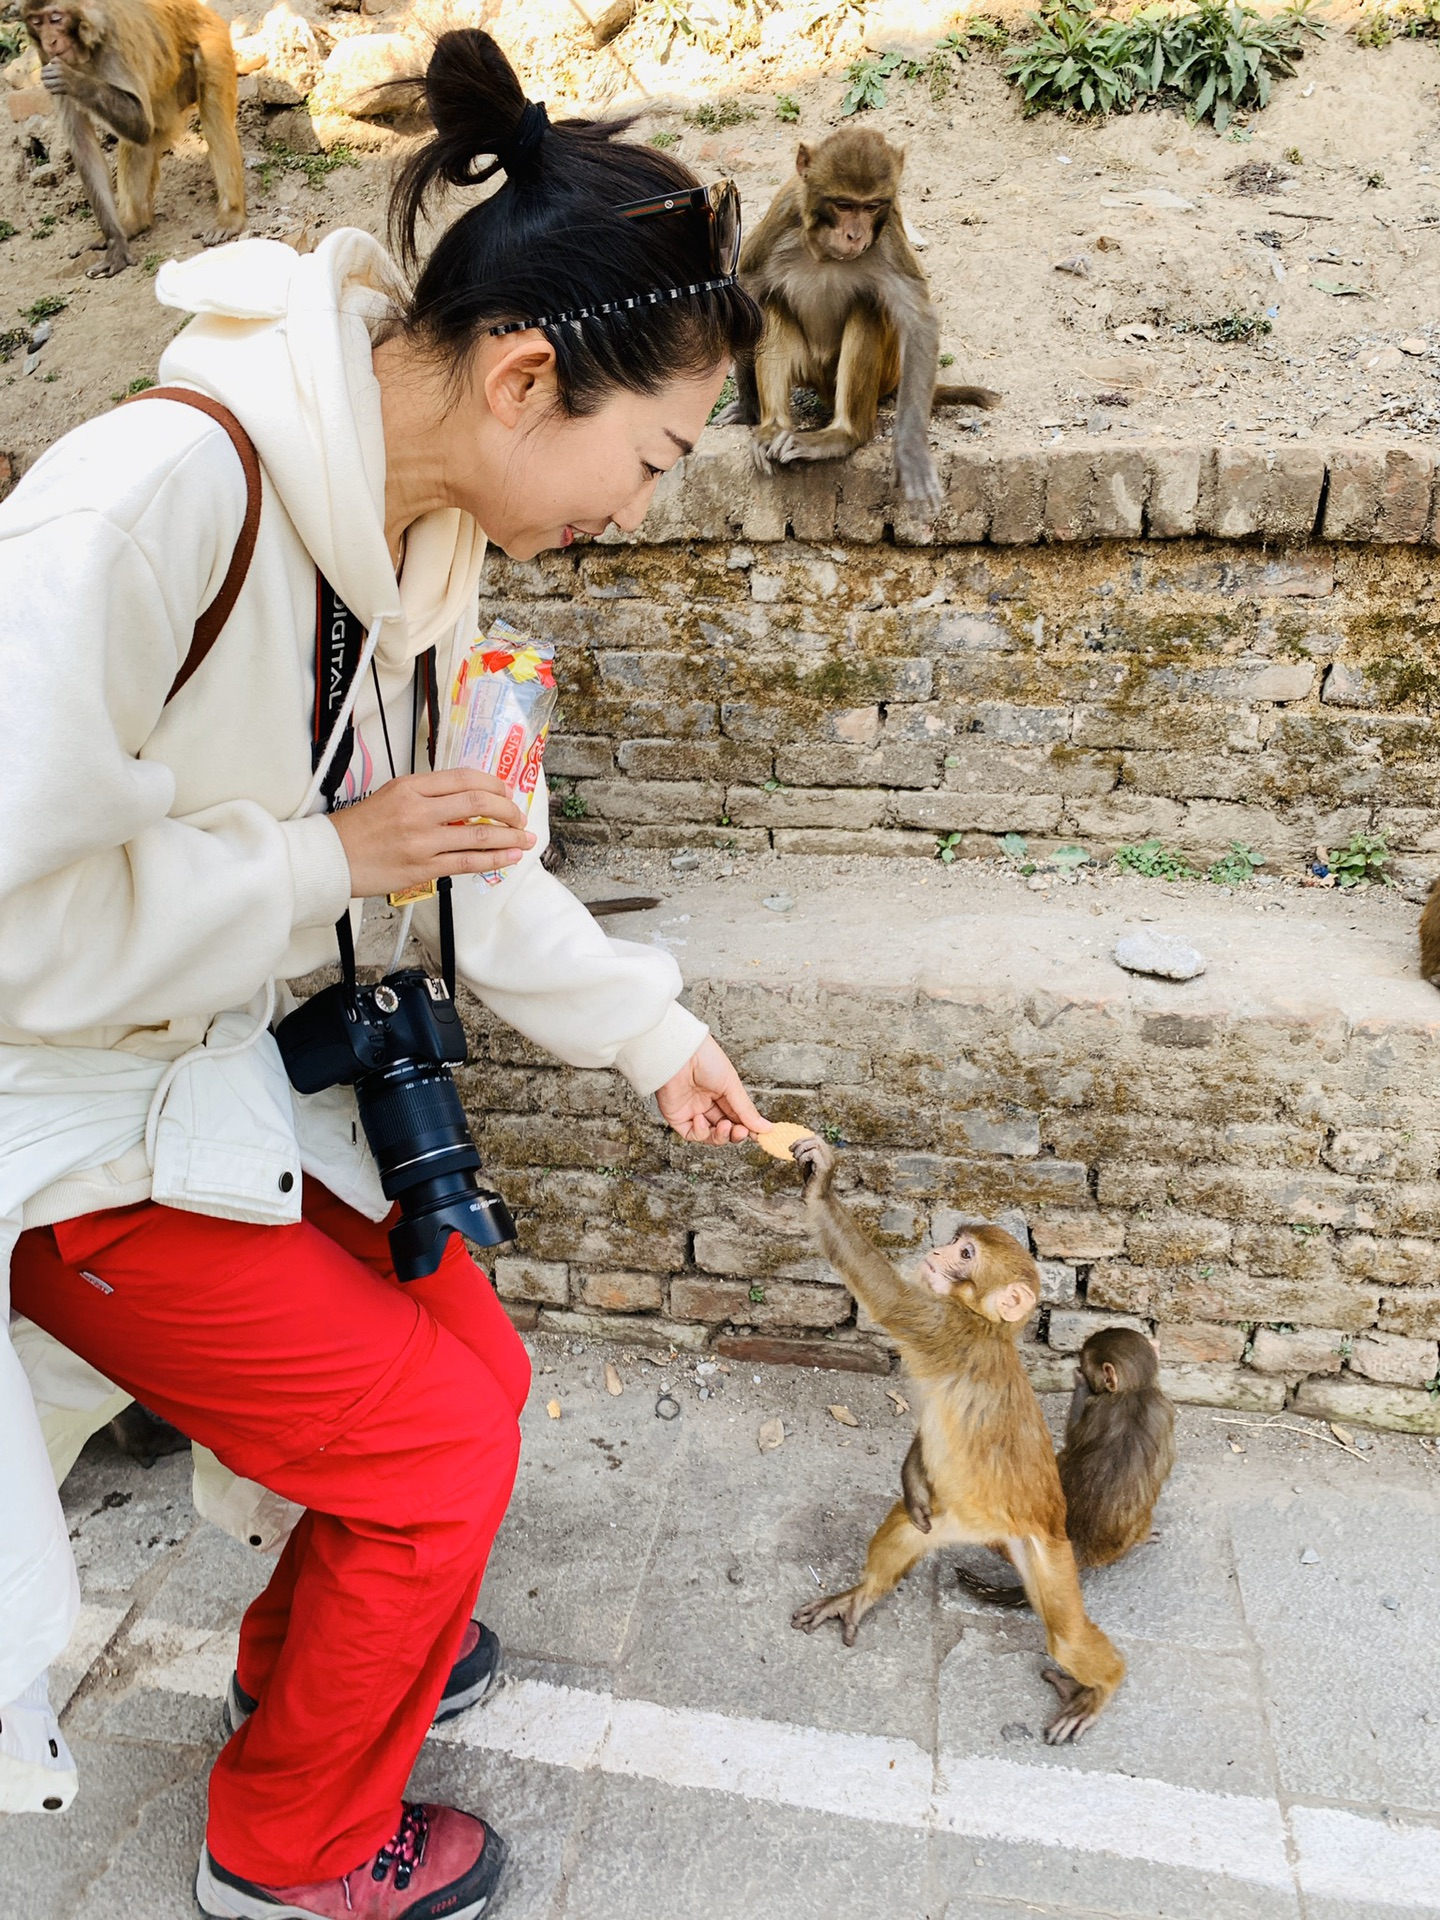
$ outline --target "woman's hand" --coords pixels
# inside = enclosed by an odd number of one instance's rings
[[[375,794],[331,816],[349,862],[353,897],[370,897],[412,888],[447,875],[493,872],[516,863],[537,838],[525,829],[525,817],[496,776],[465,769],[400,776],[383,785]]]
[[[740,1142],[767,1129],[768,1123],[750,1100],[733,1065],[713,1038],[707,1037],[691,1060],[655,1093],[661,1115],[683,1139],[713,1143]]]

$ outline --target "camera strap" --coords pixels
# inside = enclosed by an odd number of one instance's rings
[[[359,671],[366,635],[364,623],[352,612],[317,567],[316,578],[315,693],[312,732],[312,772],[317,771],[334,726],[346,704],[350,689]],[[327,812],[333,808],[334,799],[352,759],[355,742],[353,712],[338,740],[334,754],[320,782]]]

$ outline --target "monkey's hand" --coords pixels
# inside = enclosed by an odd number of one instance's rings
[[[736,399],[725,406],[710,423],[719,426],[733,425],[752,426],[756,424],[756,418],[753,410],[740,399]]]
[[[934,512],[943,504],[944,496],[932,455],[927,445],[917,449],[904,449],[897,443],[895,457],[896,479],[907,502]]]
[[[838,1618],[841,1623],[843,1645],[854,1646],[860,1620],[868,1609],[863,1584],[832,1596],[819,1598],[797,1609],[792,1616],[792,1626],[809,1634],[828,1619]]]
[[[792,1156],[802,1168],[806,1199],[822,1200],[830,1191],[837,1162],[833,1148],[820,1136],[810,1136],[795,1143],[791,1150]]]
[[[756,470],[766,477],[774,474],[777,462],[783,463],[784,455],[783,448],[790,438],[789,428],[763,424],[755,427],[751,443],[751,454]]]
[[[1061,1703],[1060,1709],[1045,1729],[1044,1738],[1048,1744],[1062,1744],[1077,1741],[1097,1718],[1104,1704],[1105,1696],[1098,1689],[1081,1685],[1071,1676],[1056,1669],[1044,1669],[1042,1676],[1056,1691]]]
[[[105,256],[104,260],[86,269],[86,278],[95,279],[112,277],[122,272],[132,264],[132,259],[123,237],[119,235],[105,243]]]
[[[928,1534],[932,1530],[933,1520],[932,1510],[923,1492],[916,1487],[908,1486],[903,1489],[903,1497],[907,1515],[912,1526],[921,1533]]]
[[[48,92],[57,97],[74,95],[76,91],[72,84],[72,76],[64,63],[53,59],[43,67],[41,73],[41,81]]]

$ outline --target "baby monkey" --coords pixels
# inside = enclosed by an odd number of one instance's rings
[[[1046,1671],[1062,1702],[1045,1735],[1052,1745],[1078,1738],[1101,1712],[1123,1679],[1126,1664],[1103,1632],[1085,1615],[1074,1555],[1065,1531],[1065,1506],[1050,1433],[1017,1351],[1019,1333],[1039,1302],[1040,1281],[1033,1259],[1009,1234],[994,1226],[969,1226],[952,1245],[929,1253],[916,1280],[906,1280],[870,1241],[832,1190],[836,1155],[822,1139],[811,1137],[791,1149],[806,1174],[805,1200],[824,1253],[868,1312],[896,1339],[921,1400],[919,1440],[928,1500],[928,1527],[915,1526],[902,1500],[896,1503],[871,1539],[861,1580],[852,1588],[801,1606],[791,1623],[808,1633],[830,1618],[840,1619],[844,1644],[853,1645],[861,1618],[935,1546],[980,1542],[1006,1554],[1019,1571],[1027,1595],[1045,1625],[1049,1653],[1064,1672]]]
[[[1152,1526],[1154,1507],[1174,1464],[1175,1407],[1160,1387],[1158,1362],[1152,1342],[1133,1329],[1111,1326],[1090,1336],[1081,1350],[1058,1470],[1066,1502],[1066,1529],[1080,1569],[1114,1564],[1141,1543],[1157,1538]],[[929,1486],[917,1435],[902,1469],[902,1490],[912,1523],[925,1530],[930,1522]],[[1023,1605],[1027,1597],[1022,1587],[993,1585],[962,1568],[956,1571],[960,1584],[975,1595],[1001,1605]]]

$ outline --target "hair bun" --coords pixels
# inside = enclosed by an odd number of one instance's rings
[[[425,75],[425,94],[436,135],[416,159],[427,159],[427,186],[441,179],[453,185],[473,185],[491,177],[501,163],[500,156],[515,146],[525,124],[528,103],[518,78],[501,48],[489,34],[477,28],[447,31],[438,38]],[[486,155],[491,157],[490,165],[479,165]]]

